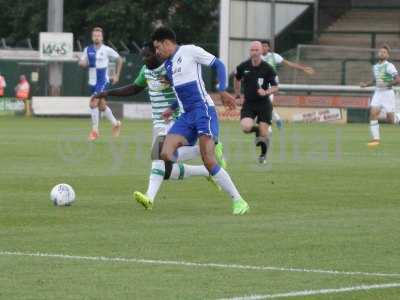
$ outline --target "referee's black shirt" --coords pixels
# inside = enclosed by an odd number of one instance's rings
[[[245,101],[248,104],[257,104],[266,103],[264,102],[270,98],[267,96],[262,96],[258,95],[257,90],[260,88],[267,90],[271,86],[277,86],[277,83],[275,79],[276,74],[272,68],[267,62],[263,61],[257,66],[252,65],[251,59],[245,61],[237,66],[235,77],[238,81],[243,80],[243,84]]]

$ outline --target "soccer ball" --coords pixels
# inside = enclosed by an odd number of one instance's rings
[[[50,196],[51,200],[55,206],[70,206],[75,200],[75,193],[73,189],[70,185],[64,183],[56,185],[51,191]]]

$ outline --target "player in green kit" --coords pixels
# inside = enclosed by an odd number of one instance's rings
[[[366,87],[375,85],[375,90],[370,105],[370,131],[372,139],[367,145],[372,149],[380,145],[380,131],[378,119],[382,110],[386,113],[387,121],[391,124],[395,123],[395,107],[396,97],[392,86],[400,84],[400,76],[395,66],[390,62],[388,60],[390,56],[390,50],[389,46],[385,45],[379,49],[378,56],[378,62],[374,65],[372,70],[374,78],[372,81],[365,83],[363,82],[359,85],[364,88]]]
[[[213,182],[207,169],[202,165],[194,166],[181,163],[183,161],[192,159],[200,155],[200,151],[198,145],[180,147],[177,151],[175,159],[176,163],[166,163],[160,159],[160,153],[165,136],[172,125],[179,112],[175,113],[172,120],[168,122],[163,117],[162,112],[176,101],[175,93],[169,83],[165,80],[166,71],[164,65],[157,59],[152,43],[147,43],[142,49],[142,54],[144,65],[141,69],[134,83],[120,88],[105,91],[95,97],[120,96],[130,96],[138,93],[147,88],[149,95],[152,108],[153,132],[152,148],[151,152],[152,164],[147,192],[144,194],[138,191],[134,192],[134,199],[148,209],[152,208],[156,195],[160,188],[163,180],[172,179],[178,180],[193,176],[202,176]],[[216,155],[222,165],[226,165],[223,155],[223,148],[221,142],[216,145]]]

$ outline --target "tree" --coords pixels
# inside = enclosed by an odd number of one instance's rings
[[[180,43],[191,43],[195,42],[200,44],[217,43],[218,35],[218,0],[205,0],[201,1],[187,0],[162,1],[154,0],[69,0],[64,2],[64,31],[74,33],[74,37],[81,40],[85,43],[89,43],[91,27],[102,26],[106,33],[106,38],[118,46],[120,39],[128,44],[132,41],[139,43],[148,40],[154,28],[161,24],[172,27],[176,32]],[[46,31],[47,21],[47,0],[24,1],[16,0],[10,5],[9,0],[0,0],[0,18],[2,22],[0,29],[0,37],[8,37],[18,41],[30,37],[37,46],[38,32]]]

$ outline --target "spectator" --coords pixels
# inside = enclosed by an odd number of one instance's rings
[[[29,101],[30,89],[30,85],[28,81],[27,80],[25,75],[20,75],[19,83],[18,84],[15,88],[16,96],[17,100],[24,101],[25,113],[26,116],[30,116],[31,114],[30,106]]]
[[[1,72],[0,74],[0,97],[3,97],[5,93],[6,82],[4,76],[2,76]]]
[[[21,75],[19,81],[18,85],[15,87],[16,97],[18,100],[22,100],[24,101],[28,99],[29,97],[30,89],[30,85],[28,81],[27,80],[25,75]]]

